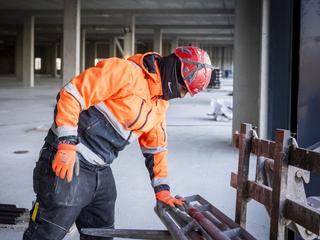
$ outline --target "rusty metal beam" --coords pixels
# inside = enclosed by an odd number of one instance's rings
[[[320,173],[320,153],[314,151],[306,150],[308,149],[297,148],[291,147],[290,150],[289,164],[315,173]]]
[[[305,205],[296,202],[289,199],[286,200],[285,212],[284,214],[286,218],[290,219],[300,225],[304,227],[317,235],[320,235],[320,212],[315,209]]]
[[[245,187],[245,193],[248,199],[250,199],[251,198],[267,207],[269,209],[271,209],[272,205],[272,188],[266,186],[250,180],[246,182]],[[238,175],[236,173],[232,172],[231,174],[231,178],[230,185],[231,186],[236,189],[238,185],[237,182]]]

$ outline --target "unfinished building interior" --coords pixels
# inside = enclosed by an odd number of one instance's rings
[[[240,226],[256,239],[313,239],[320,234],[320,217],[316,213],[320,207],[319,189],[320,149],[320,115],[318,111],[320,104],[320,88],[318,60],[320,56],[320,0],[164,0],[160,1],[150,0],[54,0],[50,1],[32,0],[0,0],[0,134],[1,138],[0,157],[0,213],[2,204],[11,204],[31,210],[35,196],[33,189],[33,170],[46,134],[52,123],[57,94],[71,79],[97,64],[101,60],[114,57],[125,59],[139,53],[156,52],[163,56],[170,55],[178,46],[194,46],[206,50],[214,67],[208,89],[193,97],[189,96],[171,101],[167,112],[168,156],[172,192],[181,196],[200,195]],[[168,226],[163,225],[154,211],[155,200],[139,145],[134,141],[123,151],[112,165],[117,187],[117,198],[115,220],[115,229],[149,229],[167,230]],[[7,224],[2,224],[0,215],[0,239],[21,239],[27,225],[26,221],[10,228]],[[278,129],[289,130],[290,144],[286,145],[289,153],[285,155],[276,147],[280,134]],[[222,103],[232,102],[230,109],[232,115],[214,116],[214,102]],[[256,175],[262,165],[273,170],[274,176]],[[79,239],[79,235],[74,226],[64,239]],[[289,164],[304,169],[303,176],[297,177]],[[259,156],[248,164],[250,156],[241,155],[242,150]],[[308,207],[299,209],[291,199],[302,202]],[[290,209],[304,213],[299,217],[288,214]],[[257,182],[258,187],[250,189],[249,179]],[[294,152],[297,147],[303,150],[297,158]],[[277,159],[277,152],[285,157]],[[262,194],[256,198],[255,190]],[[248,211],[245,217],[238,214]],[[259,186],[266,183],[267,189]],[[290,159],[281,165],[283,159]],[[276,206],[280,209],[278,214],[275,210]],[[281,171],[289,171],[282,176]],[[232,235],[229,239],[239,239]],[[303,157],[307,160],[296,160]]]

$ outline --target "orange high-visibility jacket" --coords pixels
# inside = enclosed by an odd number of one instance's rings
[[[159,69],[155,60],[155,72],[148,72],[143,63],[144,56],[151,55],[159,55],[155,53],[148,53],[134,55],[127,60],[116,58],[111,58],[101,61],[94,67],[87,69],[78,76],[74,78],[67,84],[60,91],[55,114],[55,123],[52,127],[53,132],[59,137],[72,136],[76,136],[80,112],[92,107],[100,111],[111,124],[116,131],[125,139],[131,140],[134,136],[138,138],[142,152],[146,158],[146,163],[152,182],[152,186],[155,188],[165,189],[168,185],[167,154],[167,143],[165,115],[168,105],[167,101],[160,99],[162,91]],[[89,159],[98,164],[103,164],[106,160],[95,154],[95,150],[80,143],[78,146],[78,151],[85,159]]]

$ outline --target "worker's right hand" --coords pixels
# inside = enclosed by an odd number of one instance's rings
[[[78,175],[78,171],[79,167],[78,165],[76,149],[76,145],[62,143],[58,145],[57,152],[54,159],[52,163],[52,168],[56,175],[62,179],[65,179],[66,176],[68,182],[71,182],[73,175],[74,167],[76,167],[76,175]]]
[[[156,193],[156,198],[157,200],[162,202],[172,207],[175,207],[175,205],[180,206],[182,206],[184,204],[185,200],[183,199],[179,199],[171,196],[170,191],[166,190],[162,190]]]

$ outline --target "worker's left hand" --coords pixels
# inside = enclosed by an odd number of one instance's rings
[[[172,207],[175,207],[175,205],[180,206],[182,206],[184,203],[185,202],[184,199],[179,199],[171,196],[170,191],[166,190],[161,190],[155,194],[157,200],[162,202]]]
[[[54,159],[52,163],[52,168],[56,175],[56,176],[62,178],[60,179],[65,179],[65,176],[68,182],[72,182],[71,181],[73,177],[74,168],[77,176],[79,173],[79,163],[77,158],[76,147],[75,145],[69,144],[59,144],[57,150],[57,152]]]

